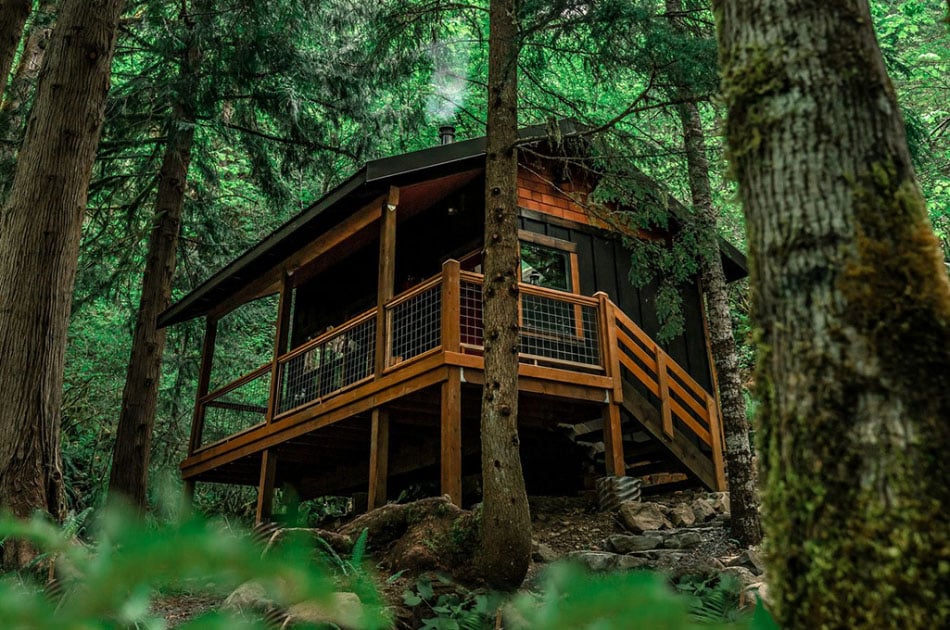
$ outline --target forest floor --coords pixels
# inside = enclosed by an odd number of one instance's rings
[[[724,515],[719,515],[704,523],[698,522],[688,531],[695,532],[693,542],[685,549],[656,549],[625,554],[617,546],[618,542],[634,538],[618,513],[600,512],[590,499],[575,497],[531,497],[533,551],[531,564],[522,590],[536,590],[543,578],[544,570],[549,563],[569,556],[596,571],[643,567],[661,570],[673,576],[681,575],[710,574],[725,570],[742,572],[746,578],[750,572],[742,568],[742,550],[728,538]],[[171,628],[219,607],[224,602],[224,597],[198,594],[166,594],[155,599],[152,610],[164,618]],[[419,611],[409,609],[403,602],[403,594],[418,587],[419,575],[406,575],[380,584],[381,592],[392,607],[397,627],[404,628],[416,627]],[[666,509],[707,495],[687,492],[643,498],[643,502],[657,503]],[[635,558],[640,565],[623,564],[625,559]],[[670,536],[687,529],[671,529],[664,534]],[[744,588],[750,581],[739,575]],[[441,586],[433,579],[437,592]],[[752,568],[747,559],[744,566]],[[752,574],[762,573],[753,569]]]

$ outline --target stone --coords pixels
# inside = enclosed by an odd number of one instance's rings
[[[550,546],[545,543],[538,543],[532,553],[532,559],[537,562],[548,563],[555,562],[559,556]]]
[[[730,498],[728,492],[716,492],[709,495],[709,496],[712,501],[712,505],[718,514],[729,514],[730,510]]]
[[[758,577],[753,574],[749,569],[739,566],[728,566],[723,569],[722,574],[730,576],[736,579],[740,586],[740,591],[744,590],[751,585],[761,581]]]
[[[274,602],[268,597],[264,586],[257,582],[253,581],[249,581],[240,585],[227,597],[222,605],[224,609],[238,612],[257,611],[266,610],[274,607]]]
[[[683,530],[671,534],[665,537],[662,547],[669,549],[687,549],[696,547],[703,543],[703,537],[697,532],[687,530]]]
[[[343,628],[365,628],[363,606],[358,596],[351,592],[336,592],[331,595],[328,601],[309,601],[294,605],[288,610],[286,619],[280,628],[287,628],[296,627],[302,624],[313,625],[329,624]]]
[[[764,581],[751,584],[740,592],[739,603],[740,609],[754,608],[760,599],[767,609],[771,606],[771,601],[769,597],[768,584]]]
[[[608,571],[616,567],[621,556],[613,553],[592,551],[575,551],[567,555],[570,559],[583,565],[593,572],[603,572]]]
[[[743,567],[750,570],[754,575],[761,576],[765,571],[765,565],[764,560],[758,550],[754,548],[743,550],[740,554],[724,559],[724,564],[728,567]]]
[[[664,540],[663,536],[655,532],[647,532],[641,535],[630,535],[618,534],[608,537],[606,543],[607,548],[611,551],[622,554],[659,548]]]
[[[694,515],[695,522],[707,522],[716,517],[716,511],[711,500],[705,497],[698,497],[691,503],[690,507]]]
[[[627,555],[623,555],[618,558],[617,565],[617,569],[626,571],[631,570],[648,569],[652,568],[650,560],[644,557]]]
[[[665,515],[659,504],[653,503],[626,502],[620,506],[620,516],[626,528],[637,534],[651,530],[670,529],[672,525]]]
[[[692,526],[696,521],[696,517],[690,505],[686,503],[678,503],[669,510],[669,519],[674,527],[680,528]]]

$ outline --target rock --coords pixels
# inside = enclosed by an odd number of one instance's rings
[[[753,608],[757,605],[757,601],[760,599],[767,609],[771,604],[769,597],[768,586],[766,582],[757,582],[750,585],[740,592],[739,603],[740,609]]]
[[[555,562],[559,556],[550,546],[544,543],[538,543],[532,554],[532,559],[537,562],[548,563]]]
[[[750,548],[735,556],[724,559],[724,564],[728,567],[743,567],[750,570],[754,575],[761,576],[765,571],[765,565],[764,560],[758,550],[754,548]]]
[[[224,609],[239,612],[267,610],[274,607],[274,602],[266,595],[266,590],[260,583],[253,581],[249,581],[242,584],[229,595],[222,605]]]
[[[617,565],[617,569],[622,570],[630,570],[647,569],[652,568],[650,560],[646,558],[637,556],[623,555],[618,558]]]
[[[729,514],[730,510],[729,503],[730,500],[728,492],[716,492],[709,495],[709,496],[712,501],[712,504],[717,513],[722,514]]]
[[[712,520],[716,515],[716,511],[711,500],[705,497],[699,497],[694,499],[690,506],[694,516],[695,522],[706,522]]]
[[[587,567],[590,571],[599,572],[609,571],[618,565],[619,559],[623,557],[613,553],[590,551],[576,551],[571,553],[567,556],[572,560],[578,562]]]
[[[302,624],[313,625],[330,624],[343,628],[361,628],[365,627],[362,603],[357,595],[351,592],[336,592],[325,602],[305,602],[292,606],[288,611],[287,616],[281,628],[297,627]]]
[[[631,531],[638,534],[650,530],[670,529],[672,525],[664,515],[663,506],[653,503],[626,502],[620,506],[620,516],[625,526]]]
[[[686,530],[673,533],[665,537],[662,547],[669,549],[686,549],[696,547],[703,543],[703,538],[699,533]]]
[[[608,549],[616,553],[625,554],[638,551],[642,551],[659,548],[664,541],[664,537],[654,532],[648,532],[641,535],[629,535],[619,534],[613,535],[607,538],[606,545]]]
[[[740,591],[744,590],[751,585],[761,581],[761,580],[750,571],[744,567],[738,566],[728,566],[721,572],[725,575],[728,575],[736,579],[740,586]]]
[[[683,527],[691,527],[696,521],[696,517],[691,507],[686,503],[679,503],[671,508],[669,511],[669,519],[674,527],[680,528]]]

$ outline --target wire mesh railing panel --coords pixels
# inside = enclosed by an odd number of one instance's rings
[[[551,297],[521,292],[521,353],[524,358],[543,359],[595,367],[601,366],[599,329],[597,309],[593,306],[573,303]]]
[[[204,403],[204,420],[201,437],[201,446],[205,446],[264,422],[266,414],[269,395],[271,370],[262,371],[256,376],[235,388],[211,399]]]
[[[282,413],[334,394],[374,375],[376,319],[372,317],[330,336],[306,351],[295,355],[281,363],[279,394],[277,413]]]
[[[390,364],[395,364],[420,355],[441,345],[441,335],[442,289],[441,284],[435,284],[421,292],[388,308],[388,318],[391,343],[390,348]]]
[[[482,302],[482,284],[462,280],[460,290],[460,340],[463,346],[481,347],[483,343]]]

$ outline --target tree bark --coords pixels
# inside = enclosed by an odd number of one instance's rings
[[[789,628],[850,627],[948,627],[950,616],[946,595],[950,587],[950,531],[945,522],[950,503],[950,386],[950,284],[911,164],[899,108],[876,42],[866,0],[815,3],[805,0],[719,0],[716,4],[730,158],[739,182],[748,229],[754,316],[759,340],[757,385],[762,402],[759,422],[765,478],[764,506],[770,582],[780,626]]]
[[[677,94],[680,101],[677,110],[682,125],[692,203],[697,213],[703,257],[701,271],[702,284],[706,297],[711,353],[716,369],[726,446],[725,456],[730,496],[730,516],[732,535],[744,546],[758,545],[761,541],[761,528],[758,510],[758,493],[745,404],[728,299],[727,285],[718,242],[718,218],[712,200],[705,136],[698,108],[690,93],[689,86],[677,85]],[[667,14],[681,16],[683,9],[682,0],[666,0]],[[680,32],[684,32],[679,19],[673,18],[672,23]]]
[[[758,508],[759,503],[755,471],[749,437],[749,428],[729,305],[727,285],[718,243],[717,215],[712,202],[705,138],[698,109],[694,102],[684,102],[677,108],[682,123],[692,201],[699,215],[701,247],[703,254],[701,277],[706,297],[711,352],[716,369],[726,446],[725,458],[730,496],[730,521],[733,537],[745,546],[759,545],[762,536]]]
[[[13,76],[3,96],[3,102],[0,108],[0,134],[3,138],[0,142],[0,201],[4,200],[12,183],[12,176],[15,166],[17,152],[22,138],[27,106],[39,75],[51,33],[57,2],[48,1],[40,4],[32,19],[30,27],[25,37],[25,44]]]
[[[32,0],[1,0],[0,5],[0,94],[6,89],[7,81],[26,21],[29,17],[32,7]]]
[[[64,351],[87,187],[101,130],[115,44],[116,28],[124,0],[68,0],[52,37],[9,198],[3,210],[0,237],[0,383],[0,506],[23,518],[40,509],[59,519],[62,512],[62,479],[59,443]],[[33,555],[32,548],[24,542],[7,540],[3,548],[4,564],[20,566]]]
[[[483,505],[480,555],[476,562],[482,575],[494,587],[510,589],[518,587],[525,576],[530,560],[531,534],[527,496],[520,458],[518,428],[518,373],[519,345],[518,306],[520,273],[517,212],[517,63],[518,53],[517,0],[491,0],[490,17],[485,229],[483,311],[485,371],[481,418]]]
[[[178,240],[194,135],[197,64],[200,53],[193,35],[193,25],[187,15],[182,15],[181,20],[188,33],[186,43],[181,53],[178,88],[173,91],[177,98],[173,104],[164,155],[159,177],[152,231],[150,237],[133,341],[114,446],[109,487],[110,493],[123,495],[136,508],[145,509],[147,501],[148,470],[166,337],[166,329],[156,327],[158,315],[169,306],[176,263]]]

